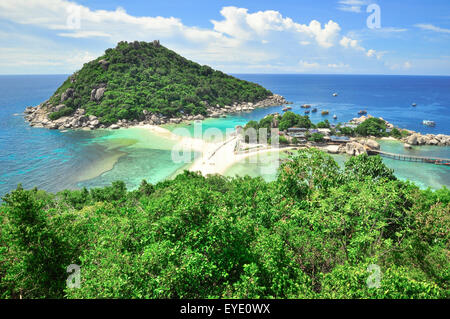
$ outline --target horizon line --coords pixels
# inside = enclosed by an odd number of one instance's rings
[[[450,75],[440,74],[380,74],[358,73],[241,73],[227,72],[219,71],[227,74],[236,75],[325,75],[334,76],[332,75],[339,76],[357,76],[355,75],[364,76],[419,76],[426,77],[424,76],[431,77],[450,77]],[[15,74],[7,73],[0,73],[0,76],[40,76],[61,75],[65,75],[69,76],[75,73],[75,72],[71,73],[19,73]]]

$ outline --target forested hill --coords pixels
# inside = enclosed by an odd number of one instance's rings
[[[172,117],[189,114],[206,114],[206,109],[208,105],[223,107],[238,102],[256,102],[273,94],[258,84],[240,80],[210,67],[193,62],[162,46],[158,41],[149,42],[134,42],[119,42],[116,48],[106,50],[104,55],[84,65],[82,69],[72,75],[57,90],[45,106],[51,120],[55,120],[63,116],[70,116],[79,108],[85,109],[87,115],[95,115],[101,123],[110,124],[120,119],[141,119],[143,113],[152,113]]]

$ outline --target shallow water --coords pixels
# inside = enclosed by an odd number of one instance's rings
[[[416,183],[419,187],[424,188],[430,187],[435,189],[439,189],[443,186],[450,187],[450,167],[448,166],[425,163],[412,162],[396,160],[388,158],[383,158],[383,162],[389,167],[393,169],[396,176],[404,181],[408,179]],[[445,158],[449,158],[450,147],[430,146],[415,146],[410,150],[404,148],[404,144],[396,141],[379,141],[382,150],[387,152],[417,156],[431,156]]]
[[[68,75],[40,75],[36,76],[0,76],[0,196],[14,189],[21,182],[25,188],[36,187],[55,192],[66,188],[95,187],[107,185],[116,180],[124,180],[130,189],[136,188],[143,178],[153,183],[172,177],[188,166],[183,163],[173,163],[171,153],[174,142],[143,129],[80,131],[62,132],[40,128],[32,128],[24,121],[22,113],[25,107],[38,104],[48,99]],[[333,114],[338,114],[338,121],[344,121],[355,117],[360,109],[366,109],[372,115],[381,116],[399,126],[426,133],[441,133],[450,134],[450,77],[399,77],[363,76],[284,75],[237,75],[241,78],[256,82],[294,102],[292,111],[302,114],[300,106],[305,103],[319,107],[319,113],[310,115],[313,122],[318,122],[324,119],[320,114],[320,109],[329,109],[331,123]],[[443,185],[450,187],[450,168],[428,164],[404,162],[384,159],[385,163],[394,169],[398,177],[412,180],[423,187],[430,186],[436,189]],[[210,119],[203,121],[200,136],[206,139],[214,139],[206,134],[213,127],[224,135],[226,130],[246,123],[250,120],[258,120],[270,113],[281,112],[281,107],[272,107],[232,115],[226,118]],[[450,147],[423,147],[410,151],[404,150],[401,144],[383,141],[381,149],[392,152],[412,152],[416,155],[432,154],[450,159]],[[272,181],[276,175],[263,172],[264,164],[239,163],[227,170],[227,175],[246,174],[253,176],[261,176]],[[178,134],[194,136],[194,125],[167,125],[170,130],[185,128]],[[421,124],[422,119],[436,120],[437,126],[433,128],[425,127]],[[335,157],[341,165],[345,157]],[[415,109],[410,106],[412,102],[419,104]],[[331,95],[335,91],[340,94],[336,98]],[[199,154],[192,153],[192,158]]]

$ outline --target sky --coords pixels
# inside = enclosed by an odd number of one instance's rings
[[[71,74],[121,41],[152,41],[159,38],[161,44],[194,61],[228,73],[296,73],[319,74],[390,74],[413,75],[450,75],[450,1],[446,0],[308,0],[249,0],[245,1],[213,0],[126,1],[110,0],[0,0],[0,74]]]

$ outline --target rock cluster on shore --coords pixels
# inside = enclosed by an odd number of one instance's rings
[[[429,145],[446,146],[450,146],[450,137],[449,135],[439,134],[436,135],[430,134],[423,135],[415,132],[403,140],[408,145]]]
[[[435,135],[433,134],[429,134],[423,135],[414,131],[403,129],[399,129],[399,130],[408,132],[408,136],[399,140],[405,143],[405,148],[410,148],[414,145],[425,145],[446,146],[450,146],[450,135],[439,134]],[[349,123],[353,124],[358,125],[362,123],[369,118],[373,117],[371,114],[366,116],[362,116],[358,118],[353,118]],[[380,117],[379,119],[383,120],[386,124],[387,129],[393,129],[394,125]]]
[[[236,103],[222,107],[218,105],[212,107],[205,102],[207,115],[186,115],[176,118],[170,118],[149,112],[144,109],[141,120],[129,120],[123,119],[114,124],[107,126],[101,124],[99,119],[93,115],[87,115],[84,109],[77,109],[73,115],[61,117],[53,121],[49,119],[49,114],[63,109],[66,105],[62,104],[55,106],[51,106],[48,101],[41,104],[35,107],[27,107],[24,112],[26,120],[34,127],[42,127],[61,130],[70,129],[83,129],[88,130],[102,128],[118,129],[122,127],[126,127],[149,124],[152,125],[173,124],[177,124],[185,121],[202,120],[206,118],[213,118],[226,117],[226,114],[251,111],[257,108],[261,108],[286,104],[290,104],[291,102],[286,101],[284,97],[276,94],[255,103]],[[100,99],[104,92],[104,87],[100,86],[92,90],[90,98],[95,100]],[[61,96],[61,103],[71,96],[72,92],[66,91]]]
[[[371,118],[373,118],[373,116],[369,114],[370,115],[364,116],[364,115],[358,118],[354,118],[348,122],[351,124],[353,124],[358,125],[362,123],[368,119]],[[386,123],[386,128],[389,129],[393,129],[394,127],[394,125],[385,120],[381,117],[378,118]]]
[[[331,153],[340,153],[349,155],[353,156],[357,156],[363,154],[367,154],[367,150],[380,150],[380,144],[373,139],[366,138],[362,138],[358,139],[354,138],[345,144],[341,145],[337,148],[330,148],[328,151]]]

